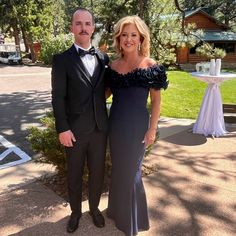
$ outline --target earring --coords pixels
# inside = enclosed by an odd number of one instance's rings
[[[123,49],[121,48],[123,47],[119,46],[120,51]]]
[[[141,48],[141,43],[139,43],[138,45],[138,49],[140,52]]]

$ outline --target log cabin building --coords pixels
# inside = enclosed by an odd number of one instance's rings
[[[202,29],[204,33],[201,37],[204,41],[214,45],[214,47],[221,48],[226,51],[226,56],[222,59],[222,63],[227,67],[231,67],[236,68],[236,33],[229,30],[228,26],[217,22],[215,18],[207,13],[201,8],[191,11],[186,11],[185,16],[185,24],[191,23],[195,23],[197,29]],[[195,51],[196,47],[193,48],[183,47],[177,49],[176,59],[177,63],[181,65],[186,64],[195,64],[202,61],[207,61],[207,59],[203,57],[197,55]]]

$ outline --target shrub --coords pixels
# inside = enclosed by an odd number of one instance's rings
[[[29,128],[29,134],[27,138],[31,145],[33,150],[41,154],[41,156],[36,161],[37,163],[48,164],[52,164],[56,169],[60,175],[65,176],[67,171],[66,164],[66,157],[65,153],[64,148],[60,143],[58,137],[55,127],[55,120],[52,112],[48,112],[45,117],[40,120],[44,128],[33,127]],[[107,149],[106,159],[105,166],[106,169],[105,173],[105,177],[110,176],[111,168],[111,162],[109,150]],[[83,175],[84,181],[88,181],[88,171],[86,166]]]
[[[52,61],[53,55],[64,51],[70,47],[73,43],[73,35],[71,34],[67,34],[69,35],[57,35],[59,36],[49,38],[41,42],[41,49],[39,57],[40,60],[46,64],[52,64]]]
[[[51,164],[56,167],[56,170],[61,173],[65,173],[66,172],[65,153],[64,148],[60,143],[58,139],[58,135],[55,128],[55,121],[52,112],[48,112],[45,117],[40,120],[43,126],[43,128],[33,127],[29,128],[29,134],[27,138],[31,145],[33,150],[39,153],[43,155],[35,161],[39,163]]]
[[[196,51],[197,55],[204,56],[208,58],[208,59],[217,58],[221,58],[221,59],[225,57],[226,55],[226,54],[225,50],[218,48],[213,48],[209,43],[205,43],[200,46],[196,48]]]
[[[47,112],[45,116],[40,121],[44,128],[32,127],[28,129],[29,133],[27,139],[30,143],[34,151],[41,154],[41,157],[35,159],[36,163],[46,164],[50,164],[54,166],[60,175],[65,176],[67,172],[66,163],[66,157],[65,153],[64,148],[60,143],[58,137],[55,127],[55,120],[52,112]],[[105,170],[105,179],[109,179],[111,172],[111,160],[109,146],[106,153]],[[88,171],[85,165],[84,175],[83,177],[84,181],[88,181]],[[152,145],[147,148],[145,155],[146,156],[149,154],[152,148]],[[157,129],[157,136],[155,142],[159,139],[159,132]]]

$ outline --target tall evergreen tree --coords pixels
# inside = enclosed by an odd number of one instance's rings
[[[31,54],[33,60],[35,60],[35,54],[33,48],[33,41],[40,41],[44,38],[52,34],[57,34],[64,30],[64,22],[62,14],[63,14],[62,9],[63,11],[64,1],[62,0],[57,1],[55,0],[8,0],[1,0],[0,9],[0,13],[2,17],[0,19],[0,24],[4,31],[15,38],[15,44],[19,45],[21,34],[23,38],[25,43],[25,47],[30,46]]]
[[[65,24],[66,32],[68,33],[70,31],[71,19],[72,15],[76,9],[80,7],[84,7],[83,2],[85,1],[79,0],[64,0],[65,10]]]

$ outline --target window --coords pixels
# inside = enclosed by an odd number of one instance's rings
[[[214,43],[214,47],[220,48],[225,50],[227,54],[228,53],[234,53],[235,51],[235,44],[233,43]]]
[[[190,49],[189,53],[192,54],[196,54],[196,49],[197,47],[196,46],[191,48]]]
[[[195,47],[190,48],[189,53],[192,54],[196,54],[196,48],[200,47],[202,44],[203,43],[199,43],[194,46]]]

